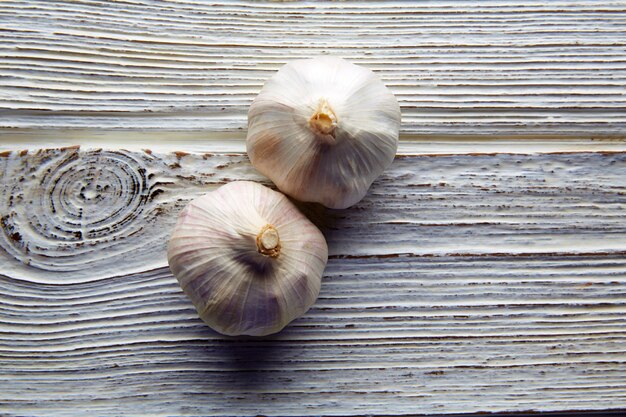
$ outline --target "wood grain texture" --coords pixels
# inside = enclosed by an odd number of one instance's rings
[[[203,129],[209,131],[236,131],[245,128],[247,108],[265,80],[286,61],[323,54],[337,55],[375,70],[398,97],[403,112],[403,135],[557,135],[587,137],[622,137],[626,136],[626,1],[491,1],[288,3],[173,1],[121,1],[87,0],[57,1],[0,1],[0,127]]]
[[[235,1],[85,0],[0,0],[0,415],[387,415],[473,412],[626,409],[626,90],[626,1],[528,1],[346,2],[270,3]],[[300,207],[325,232],[330,255],[319,300],[308,313],[277,335],[260,339],[223,337],[204,325],[168,270],[164,248],[178,213],[189,200],[232,180],[247,179],[272,185],[249,165],[244,145],[247,109],[267,78],[287,61],[322,54],[338,55],[375,70],[398,97],[403,115],[400,150],[394,165],[377,180],[364,201],[349,210],[328,210],[311,204]]]
[[[374,185],[365,200],[349,210],[329,210],[309,204],[301,207],[324,231],[331,253],[316,306],[281,333],[267,338],[228,338],[212,332],[199,319],[166,266],[165,244],[178,212],[192,198],[231,180],[246,179],[265,182],[239,153],[125,151],[114,149],[27,149],[15,148],[0,157],[2,231],[0,242],[0,413],[8,415],[316,415],[437,413],[626,408],[626,153],[622,151],[570,151],[560,152],[403,154]]]

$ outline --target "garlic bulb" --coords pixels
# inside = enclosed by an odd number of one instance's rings
[[[284,66],[268,80],[250,107],[248,118],[247,152],[255,168],[272,180],[281,191],[301,201],[318,202],[330,208],[346,208],[361,200],[374,180],[392,163],[397,149],[401,115],[397,99],[372,71],[335,57],[319,57],[295,61]]]
[[[305,313],[315,301],[319,293],[322,273],[327,261],[327,245],[322,233],[282,194],[256,183],[245,181],[239,181],[227,184],[190,202],[181,213],[168,245],[168,259],[171,270],[205,322],[216,331],[228,335],[249,335],[260,336],[278,332],[290,322]]]

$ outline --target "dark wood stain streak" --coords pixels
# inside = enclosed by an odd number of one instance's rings
[[[61,147],[58,149],[61,151],[66,151],[70,150],[73,151],[77,151],[80,149],[80,145],[75,145],[71,146]]]
[[[493,258],[548,257],[619,257],[626,256],[626,251],[616,251],[614,252],[548,252],[526,253],[511,253],[501,252],[479,253],[447,253],[443,254],[425,253],[416,254],[412,253],[397,253],[383,254],[361,255],[330,255],[329,258],[334,259],[362,259],[379,258],[381,259],[403,257],[411,258],[458,257],[488,257]]]
[[[419,157],[433,157],[437,158],[442,157],[451,157],[460,155],[477,156],[496,156],[500,155],[521,156],[528,155],[528,152],[523,153],[519,152],[514,153],[510,152],[469,152],[465,153],[429,153],[410,155],[397,154],[394,159],[403,159]],[[572,155],[588,153],[590,151],[545,151],[537,153],[541,153],[547,155]],[[625,151],[598,151],[597,153],[607,156],[626,153]]]

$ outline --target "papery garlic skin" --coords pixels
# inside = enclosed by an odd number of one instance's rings
[[[394,95],[371,70],[350,63],[340,58],[326,56],[310,59],[294,61],[284,66],[268,80],[251,105],[248,116],[247,152],[254,167],[273,181],[281,191],[301,201],[318,202],[330,208],[347,208],[363,198],[372,183],[392,162],[397,151],[401,114],[399,105]]]
[[[201,317],[211,328],[225,335],[245,335],[262,336],[278,332],[290,322],[305,313],[314,303],[320,291],[321,279],[328,257],[327,244],[321,232],[285,196],[262,185],[246,181],[236,181],[222,186],[218,189],[190,202],[181,213],[168,245],[168,259],[171,270],[178,280],[183,290],[192,301]]]

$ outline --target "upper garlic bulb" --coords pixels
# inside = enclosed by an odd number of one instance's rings
[[[315,301],[319,293],[322,273],[327,261],[327,245],[322,233],[282,194],[253,182],[239,181],[230,183],[190,202],[181,213],[168,245],[168,259],[171,271],[175,275],[184,291],[191,299],[202,319],[215,330],[226,335],[247,335],[262,336],[277,332],[294,319],[305,313]]]
[[[397,149],[401,115],[397,99],[372,71],[339,58],[328,56],[295,61],[284,66],[268,80],[250,107],[248,118],[247,151],[253,165],[276,184],[281,191],[301,201],[318,202],[330,208],[346,208],[361,200],[374,180],[392,163]]]

